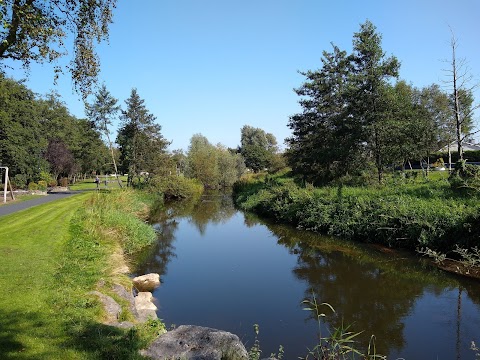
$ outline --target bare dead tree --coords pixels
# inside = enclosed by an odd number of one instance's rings
[[[452,53],[451,60],[446,61],[449,65],[448,69],[443,70],[448,73],[449,80],[445,81],[451,92],[455,128],[456,132],[457,148],[460,160],[463,160],[463,143],[466,138],[478,132],[479,131],[472,131],[467,127],[469,121],[471,121],[475,109],[479,108],[480,104],[477,105],[462,103],[462,96],[472,96],[474,89],[478,87],[478,83],[472,86],[473,77],[470,72],[467,62],[465,58],[457,58],[458,40],[450,27],[451,35],[450,45]]]

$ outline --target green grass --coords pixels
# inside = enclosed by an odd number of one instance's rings
[[[161,328],[160,323],[143,325],[127,330],[114,328],[100,323],[104,311],[95,296],[88,295],[89,291],[96,289],[100,279],[105,285],[101,290],[108,293],[108,285],[122,276],[111,272],[116,265],[111,255],[121,247],[126,236],[136,236],[143,233],[152,234],[144,228],[151,228],[140,220],[131,220],[137,215],[145,211],[145,205],[138,201],[134,193],[115,192],[108,193],[87,193],[53,202],[0,218],[0,228],[2,232],[0,239],[0,287],[2,291],[0,298],[0,359],[141,359],[138,350]],[[117,210],[123,207],[129,212],[130,217],[122,215],[134,229],[127,226],[120,228],[114,220],[109,224],[104,223],[111,211],[106,205],[115,204]],[[144,239],[137,246],[129,245],[132,250],[145,245]]]
[[[413,249],[427,247],[442,251],[451,251],[456,244],[465,248],[479,246],[480,232],[477,225],[480,217],[480,200],[477,194],[452,189],[442,172],[436,172],[436,179],[414,179],[390,178],[386,185],[365,187],[341,186],[328,186],[316,188],[309,184],[302,186],[292,178],[284,175],[253,179],[245,179],[235,184],[234,191],[235,201],[242,209],[255,212],[272,218],[279,222],[288,223],[304,229],[354,240],[388,245],[392,247]]]
[[[72,190],[94,190],[98,187],[95,182],[95,178],[89,179],[78,181],[74,184],[68,186]],[[100,176],[100,182],[99,189],[103,190],[104,189],[116,189],[120,188],[120,187],[115,177],[110,176],[106,177],[104,176]],[[123,187],[126,187],[127,181],[127,176],[119,176],[122,182]],[[105,186],[105,180],[109,181]]]

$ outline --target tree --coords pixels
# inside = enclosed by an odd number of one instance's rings
[[[300,72],[308,79],[295,92],[302,97],[299,102],[303,110],[302,113],[291,116],[288,125],[292,130],[293,135],[285,141],[290,146],[286,154],[287,160],[293,171],[304,176],[305,180],[316,182],[328,181],[346,174],[353,170],[359,154],[363,151],[362,147],[361,130],[358,125],[348,113],[346,94],[348,82],[347,76],[350,65],[345,51],[332,44],[333,48],[332,52],[323,51],[322,68],[314,71]]]
[[[452,56],[449,64],[451,69],[445,71],[449,74],[450,80],[446,83],[450,86],[452,107],[454,115],[456,134],[457,148],[460,160],[463,160],[463,143],[468,136],[471,135],[472,121],[472,117],[474,110],[480,105],[473,106],[473,89],[477,86],[469,87],[472,77],[467,69],[466,60],[457,58],[458,42],[452,30],[450,45]]]
[[[110,132],[109,128],[112,124],[112,119],[120,110],[120,106],[117,105],[117,99],[114,98],[106,88],[105,84],[103,84],[95,96],[95,101],[91,104],[86,103],[86,111],[87,115],[97,129],[105,135],[107,139],[111,154],[112,161],[114,168],[117,181],[120,187],[122,187],[122,183],[118,176],[118,171],[112,143],[110,139]]]
[[[268,168],[271,162],[273,156],[278,150],[277,142],[275,137],[272,133],[267,133],[263,130],[259,128],[255,128],[247,125],[244,125],[241,130],[241,146],[240,151],[245,161],[245,165],[256,172],[265,168]]]
[[[201,134],[196,134],[192,136],[188,150],[187,157],[187,169],[186,173],[188,177],[198,179],[203,184],[205,188],[217,188],[219,181],[219,171],[217,159],[217,149],[210,143],[206,137]]]
[[[66,177],[70,176],[75,170],[75,162],[74,158],[72,154],[64,142],[58,139],[54,139],[49,142],[45,155],[45,159],[49,162],[54,179],[58,179],[59,175],[63,175]]]
[[[359,32],[354,34],[353,41],[353,52],[350,58],[352,66],[352,74],[349,80],[351,84],[349,93],[350,113],[362,127],[365,132],[363,136],[368,149],[373,155],[378,175],[378,181],[382,182],[384,169],[386,162],[383,150],[386,145],[384,141],[388,141],[384,134],[388,132],[384,116],[386,103],[381,100],[387,89],[390,78],[397,78],[400,65],[395,57],[386,58],[381,46],[381,35],[377,33],[376,28],[368,19],[360,28]]]
[[[121,159],[123,170],[128,171],[128,186],[133,186],[133,179],[135,176],[140,180],[142,172],[154,173],[159,171],[170,160],[165,150],[169,144],[161,134],[161,126],[155,123],[156,117],[147,110],[143,99],[138,95],[137,90],[133,88],[130,96],[125,102],[128,108],[122,112],[122,126],[119,131],[117,138],[117,142],[120,146]]]
[[[0,3],[0,59],[9,59],[20,62],[28,69],[30,62],[54,62],[59,58],[67,53],[64,42],[70,34],[73,34],[73,57],[68,68],[71,73],[75,89],[80,92],[85,99],[98,75],[100,65],[98,57],[94,49],[94,45],[108,38],[108,26],[112,21],[113,11],[117,0],[3,0]],[[61,70],[57,65],[56,72]]]

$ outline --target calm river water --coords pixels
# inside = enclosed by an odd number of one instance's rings
[[[316,295],[318,302],[327,302],[335,308],[336,314],[324,306],[326,325],[322,327],[322,335],[328,334],[328,329],[349,323],[352,331],[364,331],[358,338],[360,346],[367,346],[371,335],[375,335],[377,353],[387,355],[389,359],[474,359],[476,354],[469,348],[472,341],[480,345],[480,283],[450,275],[429,267],[426,261],[401,253],[354,244],[298,230],[288,226],[269,223],[235,209],[229,195],[209,194],[196,203],[177,203],[155,216],[153,223],[159,234],[158,244],[139,258],[137,273],[159,272],[162,284],[154,293],[159,317],[168,325],[193,324],[221,329],[237,334],[249,350],[254,341],[253,323],[260,326],[259,338],[264,358],[277,351],[280,344],[285,348],[285,359],[295,359],[308,354],[308,348],[312,348],[318,335],[316,315],[304,310],[302,301]]]

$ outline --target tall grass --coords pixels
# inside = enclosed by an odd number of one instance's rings
[[[467,194],[453,191],[446,181],[394,185],[379,187],[351,187],[343,186],[315,188],[309,185],[299,186],[293,179],[283,176],[278,179],[274,177],[268,177],[263,180],[244,180],[236,184],[234,191],[235,203],[244,210],[251,211],[270,217],[280,222],[289,223],[304,229],[355,240],[383,244],[393,247],[413,249],[427,246],[433,249],[449,251],[454,249],[455,244],[467,248],[480,245],[480,230],[477,225],[480,218],[480,202],[477,197]]]

